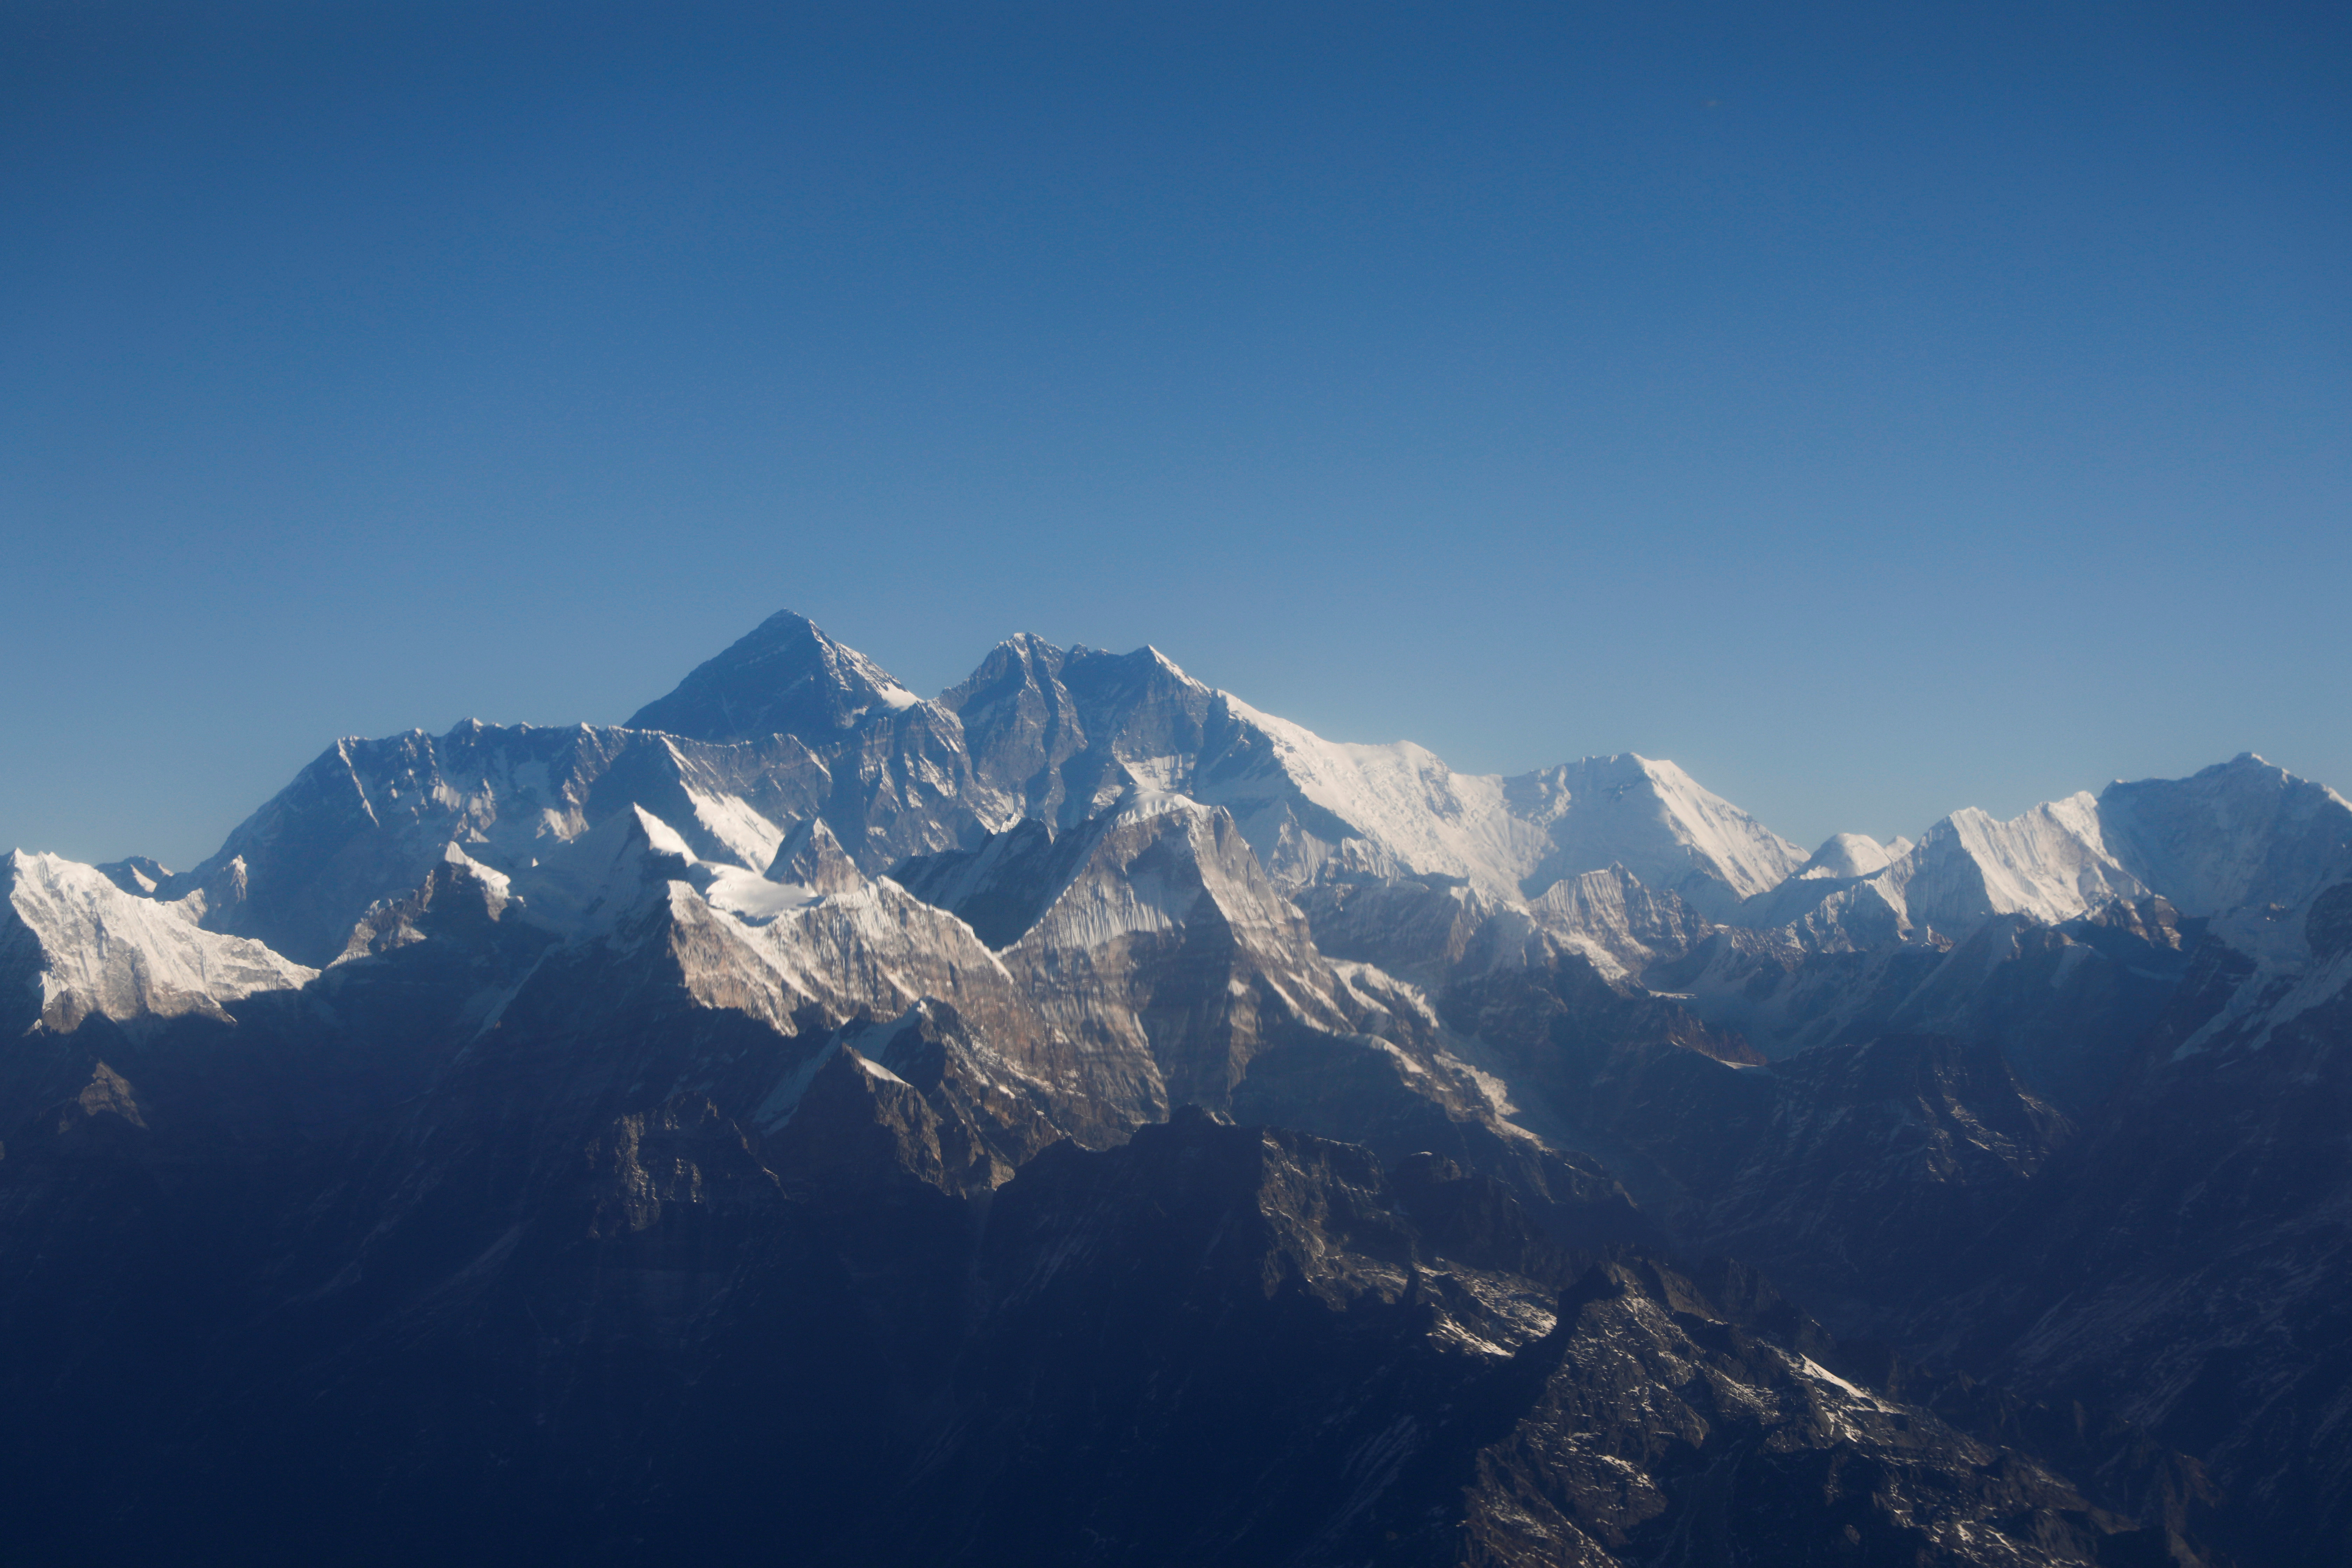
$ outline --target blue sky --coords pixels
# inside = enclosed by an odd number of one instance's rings
[[[1619,749],[1672,758],[1791,837],[1907,832],[1967,804],[2002,813],[2115,777],[2179,773],[2244,750],[2352,789],[2352,18],[2340,5],[449,6],[11,5],[0,34],[0,842],[190,863],[335,736],[488,721],[616,721],[776,607],[793,606],[929,692],[1017,629],[1119,649],[1153,642],[1197,675],[1338,739],[1418,739],[1465,768],[1508,771]]]

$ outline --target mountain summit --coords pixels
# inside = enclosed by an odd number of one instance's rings
[[[707,742],[730,742],[790,733],[813,741],[848,728],[871,709],[899,710],[914,705],[918,699],[872,661],[825,635],[811,619],[783,609],[691,672],[671,692],[636,710],[625,727],[657,731]]]

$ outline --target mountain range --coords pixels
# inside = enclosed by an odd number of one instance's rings
[[[773,616],[617,727],[488,726],[336,742],[191,869],[14,852],[0,875],[0,1384],[12,1414],[0,1464],[15,1561],[1295,1564],[2338,1563],[2352,1532],[2352,805],[2256,757],[2048,803],[2007,822],[1965,809],[1891,844],[1843,833],[1808,854],[1666,762],[1622,753],[1506,777],[1458,773],[1420,746],[1335,743],[1194,680],[1168,658],[1009,639],[934,700],[789,612]]]

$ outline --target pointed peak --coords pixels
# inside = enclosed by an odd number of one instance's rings
[[[1042,666],[1049,670],[1058,667],[1066,650],[1037,634],[1023,631],[1003,639],[992,647],[983,666],[1001,660],[1016,663],[1026,669]]]
[[[1629,781],[1644,781],[1654,789],[1664,793],[1711,795],[1684,766],[1670,759],[1648,757],[1637,752],[1628,752],[1605,759]]]
[[[445,847],[443,857],[414,891],[403,898],[377,900],[355,924],[335,965],[379,955],[438,936],[480,941],[500,920],[511,902],[509,877],[471,858],[454,842]]]
[[[1043,689],[1056,681],[1068,653],[1036,634],[1023,632],[1001,641],[993,647],[968,678],[940,695],[939,706],[960,714],[977,704],[982,710],[1003,697],[1029,689]]]
[[[14,1015],[24,1005],[33,1009],[21,1022],[10,1016],[11,1033],[35,1022],[57,1033],[69,1033],[92,1014],[123,1024],[196,1013],[227,1023],[224,1005],[260,991],[297,989],[315,978],[318,971],[289,962],[257,940],[201,930],[187,910],[124,891],[95,868],[52,854],[16,851],[8,856],[0,886],[0,914],[37,956],[30,994],[16,990],[0,1001],[0,1014]]]
[[[820,637],[824,636],[811,618],[789,607],[778,609],[761,623],[750,636],[756,637],[767,634],[788,631],[809,633]]]
[[[1622,753],[1622,761],[1657,784],[1698,787],[1691,774],[1678,763],[1669,759],[1653,759],[1633,752]]]
[[[656,889],[674,879],[708,875],[681,835],[656,816],[634,804],[569,840],[551,845],[541,858],[514,875],[509,884],[530,922],[572,937],[607,928],[614,920],[642,906]]]
[[[1165,671],[1181,680],[1198,684],[1179,666],[1170,658],[1152,645],[1147,645],[1137,652],[1139,657],[1146,657]]]
[[[657,854],[672,856],[692,864],[697,858],[685,838],[661,818],[639,805],[632,804],[628,813],[622,815],[626,842],[639,844]]]
[[[866,880],[823,818],[811,817],[788,833],[764,872],[767,880],[814,889],[822,892],[849,891],[864,886]]]
[[[722,743],[788,733],[820,742],[853,726],[873,710],[893,711],[915,706],[920,700],[866,657],[830,637],[806,617],[789,610],[777,613],[686,677],[669,694],[641,709],[627,721],[627,727]]]
[[[2196,777],[2221,779],[2238,778],[2250,780],[2259,778],[2273,780],[2300,782],[2291,773],[2254,752],[2247,751],[2239,753],[2226,763],[2214,764],[2200,771]]]
[[[1076,644],[1068,648],[1066,659],[1072,665],[1083,662],[1100,674],[1115,673],[1128,679],[1141,682],[1165,681],[1205,691],[1210,689],[1154,646],[1148,644],[1123,654]]]
[[[652,858],[667,858],[691,866],[698,860],[681,835],[643,806],[633,804],[572,838],[550,847],[535,868],[534,882],[545,880],[549,873],[575,879],[600,880],[622,865],[638,866]]]

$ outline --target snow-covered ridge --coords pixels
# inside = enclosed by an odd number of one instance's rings
[[[2249,752],[2183,780],[2117,781],[2100,795],[2098,806],[2103,830],[2121,863],[2189,915],[2211,915],[2238,907],[2299,909],[2322,889],[2352,875],[2352,804],[2326,786],[2297,777]]]
[[[1085,858],[1069,855],[1066,871],[1045,888],[1040,921],[1021,939],[1028,950],[1097,948],[1128,936],[1181,931],[1205,900],[1213,900],[1223,916],[1255,931],[1279,922],[1263,906],[1270,895],[1252,890],[1223,864],[1217,846],[1220,812],[1181,795],[1136,786],[1084,831]]]
[[[261,992],[298,989],[316,978],[318,971],[290,963],[258,942],[205,931],[197,923],[201,899],[165,903],[125,891],[97,868],[47,854],[32,854],[12,851],[2,874],[16,934],[7,945],[31,963],[30,985],[37,991],[39,1022],[44,1027],[68,1031],[94,1014],[121,1025],[194,1014],[226,1022],[227,1005]]]
[[[1156,795],[1227,809],[1277,887],[1293,893],[1346,868],[1457,878],[1505,904],[1537,897],[1559,881],[1613,866],[1717,919],[1801,863],[1795,848],[1667,763],[1621,754],[1516,778],[1457,773],[1421,746],[1335,743],[1202,685],[1154,648],[1120,656],[1015,637],[936,703],[919,701],[877,665],[789,613],[772,617],[632,720],[677,729],[460,725],[446,734],[340,741],[236,830],[212,859],[153,889],[167,900],[203,890],[206,928],[257,938],[308,963],[341,954],[354,921],[376,902],[405,897],[455,846],[473,862],[511,877],[631,805],[657,816],[701,862],[763,873],[793,836],[821,817],[862,873],[877,875],[904,858],[975,845],[1029,816],[1062,829]]]
[[[2084,792],[2001,821],[1977,808],[1962,808],[1931,826],[1916,843],[1885,849],[1860,835],[1838,835],[1786,881],[1747,902],[1731,923],[1758,928],[1785,928],[1803,947],[1866,948],[1885,941],[1937,935],[1958,940],[1995,916],[2021,913],[2051,924],[2074,919],[2118,899],[2136,899],[2149,891],[2105,849],[2096,800]]]
[[[1517,777],[1460,773],[1426,749],[1409,742],[1371,744],[1333,742],[1222,691],[1207,691],[1213,710],[1233,731],[1216,757],[1174,784],[1205,804],[1226,805],[1279,883],[1294,889],[1313,880],[1350,838],[1360,840],[1372,863],[1389,862],[1402,873],[1459,877],[1490,896],[1510,902],[1535,898],[1560,880],[1619,865],[1653,888],[1675,891],[1699,908],[1719,913],[1780,881],[1804,859],[1800,850],[1737,807],[1706,791],[1676,765],[1628,753],[1593,758]]]
[[[2076,918],[2116,899],[2141,897],[2149,890],[2115,860],[2105,846],[2097,803],[2088,793],[2036,806],[2004,823],[1974,807],[1954,813],[1929,828],[1916,847],[1880,874],[1890,892],[1899,892],[1911,922],[1954,933],[1997,914],[2025,913],[2051,923]]]
[[[373,902],[405,896],[456,847],[475,863],[509,876],[634,805],[653,811],[701,858],[758,869],[775,853],[789,824],[811,814],[830,787],[829,774],[804,745],[786,736],[758,744],[716,746],[655,733],[589,727],[497,726],[468,720],[438,737],[419,731],[373,741],[339,740],[235,830],[214,857],[153,889],[166,900],[202,890],[206,928],[256,937],[299,960],[324,963],[339,953],[352,925]]]
[[[1669,762],[1623,752],[1512,776],[1460,773],[1421,745],[1335,742],[1194,679],[1155,647],[1115,655],[1023,636],[999,645],[967,681],[923,702],[871,660],[789,612],[770,618],[631,721],[667,729],[461,725],[448,733],[337,742],[194,872],[159,879],[125,862],[116,885],[168,900],[200,892],[202,924],[320,964],[341,953],[354,921],[377,901],[403,898],[454,848],[482,868],[519,879],[598,825],[641,809],[676,836],[722,901],[741,913],[781,914],[788,897],[759,884],[808,886],[776,867],[819,824],[840,858],[864,878],[919,858],[993,845],[1024,819],[1062,834],[1101,817],[1189,806],[1224,809],[1281,894],[1304,901],[1317,887],[1397,879],[1444,879],[1564,937],[1586,923],[1625,963],[1647,947],[1600,905],[1541,913],[1549,891],[1608,870],[1633,892],[1672,895],[1695,919],[1787,931],[1803,947],[1853,947],[1933,934],[1954,939],[2000,914],[2062,922],[2116,899],[2162,892],[2192,915],[2260,901],[2291,907],[2352,867],[2352,812],[2339,796],[2245,756],[2191,780],[2127,785],[2044,805],[2007,822],[1963,809],[1908,844],[1841,833],[1810,857]],[[1145,919],[1149,899],[1110,921]]]
[[[1019,635],[993,648],[972,676],[928,705],[887,696],[905,689],[877,665],[792,613],[778,614],[630,721],[710,742],[756,739],[770,726],[845,759],[895,752],[905,758],[893,822],[833,820],[842,841],[869,871],[876,836],[922,853],[1034,815],[1063,829],[1124,802],[1129,784],[1228,810],[1278,886],[1303,889],[1337,859],[1412,874],[1456,877],[1505,902],[1534,898],[1559,880],[1621,864],[1641,880],[1718,916],[1783,879],[1804,860],[1801,852],[1672,764],[1631,754],[1595,758],[1517,778],[1458,773],[1420,745],[1335,743],[1194,679],[1157,647],[1119,655]],[[947,831],[944,842],[907,845],[902,813],[919,802]],[[721,810],[704,810],[714,837],[721,834]]]
[[[2352,878],[2352,803],[2248,753],[2183,780],[2117,781],[2095,798],[2086,792],[2041,805],[2004,823],[1974,807],[1956,812],[1927,829],[1916,845],[1877,846],[1858,835],[1838,835],[1789,879],[1743,906],[1732,924],[1787,930],[1802,946],[1856,947],[1932,932],[1957,941],[1996,915],[2023,914],[2053,925],[2091,913],[2115,900],[2160,896],[2191,917],[2224,917],[2224,935],[2243,949],[2293,961],[2300,952],[2300,914],[2321,891]]]

